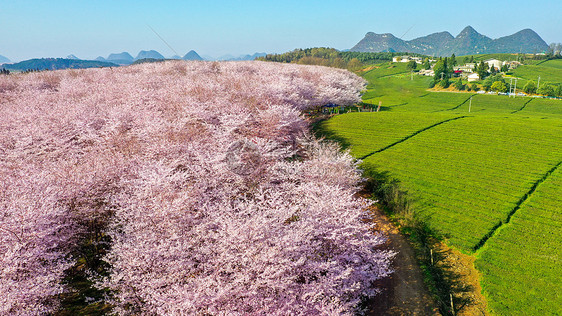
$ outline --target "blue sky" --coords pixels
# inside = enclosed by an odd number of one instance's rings
[[[512,34],[524,28],[533,28],[547,43],[562,42],[562,0],[530,1],[515,0],[511,1],[413,1],[409,0],[395,1],[303,1],[286,0],[282,1],[220,1],[216,0],[184,1],[104,0],[96,1],[68,1],[0,0],[0,54],[15,61],[38,57],[64,57],[70,54],[86,59],[117,52],[128,51],[134,56],[141,50],[155,49],[167,57],[175,54],[146,25],[152,26],[181,56],[192,49],[203,55],[218,56],[228,54],[235,55],[258,52],[283,52],[298,48],[322,46],[347,49],[353,46],[368,32],[391,33],[406,40],[436,32],[449,31],[454,37],[468,24],[482,34],[495,38]]]

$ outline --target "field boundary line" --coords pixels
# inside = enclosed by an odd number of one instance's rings
[[[525,102],[523,106],[519,109],[512,112],[509,114],[513,114],[523,110],[527,105],[529,103],[533,100],[535,99],[531,98],[526,102]]]
[[[408,72],[402,72],[391,74],[381,76],[377,77],[373,78],[375,79],[379,79],[382,78],[395,76],[405,74],[411,73],[407,71]],[[366,75],[368,73],[367,71]]]
[[[401,72],[399,73],[391,74],[378,77],[376,78],[378,79],[382,78],[395,76],[409,73],[411,72]]]
[[[377,96],[365,98],[362,98],[362,101],[370,100],[374,99],[378,97],[379,98],[383,96],[385,95],[383,95],[381,96]]]
[[[478,95],[476,94],[472,94],[471,96],[458,105],[452,108],[443,110],[436,111],[436,112],[447,111],[455,110],[459,108],[464,104],[469,101],[472,97]]]
[[[415,132],[393,143],[382,148],[372,152],[368,154],[358,158],[358,159],[362,160],[367,158],[377,153],[379,153],[388,149],[409,139],[427,130],[445,123],[456,120],[468,117],[470,116],[458,116],[460,117],[456,117],[442,121],[426,127]]]
[[[386,77],[392,76],[400,74],[402,74],[411,73],[408,71],[404,71],[406,72],[401,72],[393,74],[383,75],[384,76],[375,77],[375,79]],[[374,68],[362,74],[361,75],[362,77],[380,68]]]
[[[484,246],[490,238],[492,238],[497,230],[503,226],[509,223],[512,217],[531,196],[536,190],[538,186],[542,183],[554,172],[562,165],[562,161],[560,161],[533,184],[529,191],[524,194],[519,200],[514,208],[510,212],[504,222],[500,220],[473,248],[473,251],[476,252]]]

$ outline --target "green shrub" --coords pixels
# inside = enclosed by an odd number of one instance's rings
[[[507,87],[505,83],[500,81],[496,81],[491,85],[491,89],[494,91],[499,92],[505,92],[507,91]]]
[[[465,85],[463,84],[461,79],[459,77],[458,81],[456,81],[454,85],[456,89],[461,91],[465,90]]]
[[[555,90],[551,85],[547,84],[543,84],[537,91],[538,94],[548,96],[554,96],[556,95]]]
[[[535,82],[533,81],[528,81],[523,88],[523,91],[528,94],[532,94],[536,93],[537,88]]]

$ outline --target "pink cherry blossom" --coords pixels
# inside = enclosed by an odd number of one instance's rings
[[[74,264],[73,251],[93,220],[102,222],[113,243],[105,259],[111,266],[109,277],[92,276],[99,287],[112,289],[115,311],[120,314],[209,315],[280,315],[353,314],[362,297],[377,295],[372,282],[390,274],[391,252],[380,249],[384,239],[366,219],[365,209],[369,202],[356,196],[361,176],[352,157],[335,145],[312,138],[301,112],[328,103],[350,105],[357,102],[366,82],[348,71],[324,67],[260,62],[195,62],[173,61],[116,68],[58,71],[0,76],[0,253],[0,314],[44,314],[58,310],[58,295],[66,290],[60,283],[66,269]]]

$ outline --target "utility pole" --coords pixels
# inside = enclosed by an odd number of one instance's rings
[[[431,248],[430,250],[431,260],[431,264],[433,267],[434,263],[433,256],[433,252]]]
[[[516,97],[516,93],[517,83],[518,78],[515,78],[515,84],[513,93],[514,95],[514,99]]]
[[[470,114],[471,110],[472,97],[472,95],[470,98],[469,107],[469,111],[468,111]]]
[[[537,91],[539,89],[540,85],[540,74],[538,77],[537,87]]]
[[[513,82],[513,78],[510,78],[510,86],[509,93],[509,97],[511,97],[512,93]]]

